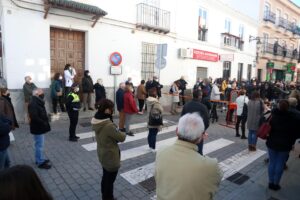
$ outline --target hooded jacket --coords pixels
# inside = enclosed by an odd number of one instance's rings
[[[158,99],[153,97],[149,97],[145,100],[147,100],[147,107],[150,109],[149,116],[152,108],[152,105],[154,110],[154,108],[158,109],[161,113],[163,112],[163,108],[160,103]],[[152,126],[148,125],[148,129],[149,128],[158,128],[159,130],[163,127],[161,125],[159,126]],[[148,119],[148,123],[149,125],[149,117]]]
[[[118,170],[120,167],[120,158],[121,160],[119,145],[118,147],[118,142],[122,142],[125,141],[126,135],[125,133],[118,131],[117,127],[114,124],[109,118],[99,120],[101,119],[92,118],[91,122],[93,130],[95,131],[95,133],[97,144],[97,153],[99,161],[104,169],[110,172],[114,172]]]

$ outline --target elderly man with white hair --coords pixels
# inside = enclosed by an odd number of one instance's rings
[[[221,180],[221,173],[217,163],[217,160],[202,156],[197,151],[198,149],[196,144],[200,142],[202,139],[205,127],[202,119],[198,113],[189,113],[182,116],[179,120],[178,127],[176,132],[178,139],[174,144],[158,152],[156,159],[155,176],[156,184],[157,200],[197,200],[201,199],[204,200],[213,199],[213,196],[216,191]]]

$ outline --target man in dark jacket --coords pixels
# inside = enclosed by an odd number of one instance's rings
[[[91,95],[93,92],[94,87],[93,85],[93,81],[90,75],[90,74],[89,70],[85,70],[84,73],[84,77],[82,78],[82,82],[83,98],[83,111],[86,111],[87,106],[85,105],[88,105],[88,109],[90,110],[94,110],[91,105]]]
[[[9,156],[7,150],[10,144],[10,140],[9,136],[10,130],[11,132],[12,122],[8,119],[6,118],[2,115],[0,115],[0,170],[7,168],[10,166],[10,161]]]
[[[202,118],[205,126],[205,129],[206,131],[209,126],[209,114],[207,108],[204,104],[200,103],[201,99],[201,91],[199,90],[195,90],[193,93],[193,100],[188,103],[184,105],[181,115],[182,116],[188,113],[198,112]],[[202,155],[203,155],[203,139],[198,145],[197,143],[198,148],[198,152]]]
[[[124,83],[120,83],[119,86],[119,88],[116,93],[116,99],[117,109],[119,113],[119,130],[124,132],[126,131],[124,127],[125,121],[124,104],[124,95],[125,85]]]
[[[44,97],[44,93],[42,89],[36,89],[34,90],[33,91],[33,95],[28,107],[29,116],[30,122],[30,132],[32,133],[34,137],[35,147],[35,161],[38,167],[44,169],[50,169],[51,165],[49,164],[49,160],[45,159],[43,151],[44,147],[44,134],[50,131],[51,130],[50,126],[49,121],[45,107]]]
[[[184,80],[184,76],[183,76],[178,80],[180,84],[179,86],[179,90],[180,90],[182,91],[178,94],[181,96],[182,96],[182,105],[185,105],[185,101],[184,92],[186,89],[187,82]],[[178,106],[180,106],[180,102],[178,102]]]
[[[25,112],[26,116],[25,119],[26,123],[28,119],[28,105],[32,96],[32,94],[33,90],[37,88],[35,84],[32,82],[32,78],[30,76],[26,76],[25,78],[25,82],[23,86],[24,99],[25,103]]]
[[[106,98],[106,91],[104,85],[103,87],[103,83],[102,79],[98,79],[96,85],[95,83],[93,87],[95,91],[95,104],[101,100]]]
[[[81,107],[79,95],[78,96],[79,90],[79,85],[75,83],[74,83],[71,88],[71,92],[68,94],[67,99],[66,106],[68,115],[70,120],[69,133],[69,141],[73,142],[77,142],[79,138],[80,137],[76,136],[76,127],[78,122],[79,112],[79,111]]]
[[[158,81],[158,80],[157,76],[153,76],[153,80],[146,83],[146,91],[148,91],[152,88],[156,88],[157,94],[159,99],[161,96],[161,89],[163,88],[163,84],[162,86]]]

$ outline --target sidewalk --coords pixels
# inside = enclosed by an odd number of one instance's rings
[[[292,152],[290,156],[289,160],[287,164],[288,165],[288,169],[284,171],[280,184],[282,189],[276,192],[268,189],[268,174],[267,163],[264,168],[265,169],[260,170],[255,176],[250,178],[250,180],[245,183],[242,188],[233,192],[223,200],[234,200],[238,199],[249,200],[299,200],[300,191],[300,159]]]

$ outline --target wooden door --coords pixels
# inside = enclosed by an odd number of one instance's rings
[[[84,66],[85,60],[84,62],[85,56],[85,33],[77,31],[71,31],[63,29],[55,28],[50,28],[50,38],[51,60],[51,78],[55,73],[59,72],[63,74],[64,68],[67,63],[71,64],[75,68],[77,75],[75,78],[75,82],[80,82],[85,68]]]

